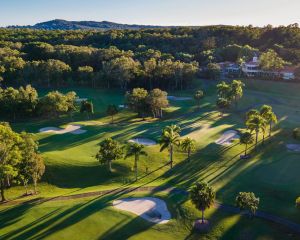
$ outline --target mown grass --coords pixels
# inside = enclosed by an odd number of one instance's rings
[[[153,238],[162,239],[295,239],[296,236],[283,227],[271,224],[258,219],[251,219],[245,216],[227,213],[219,210],[213,209],[206,211],[206,216],[210,221],[210,227],[209,231],[205,233],[201,233],[193,231],[193,223],[195,219],[200,217],[200,212],[194,210],[193,206],[185,197],[174,194],[150,194],[165,200],[172,215],[172,219],[169,223],[162,225],[157,225],[147,222],[131,213],[117,210],[112,207],[112,201],[118,197],[138,197],[148,195],[144,193],[137,193],[121,196],[107,196],[95,198],[90,198],[78,200],[70,200],[66,202],[52,202],[44,203],[39,205],[29,204],[3,210],[0,215],[1,239],[155,239]]]
[[[205,88],[206,95],[199,112],[193,101],[171,102],[171,107],[166,109],[165,120],[139,119],[132,113],[122,109],[116,118],[116,124],[110,124],[110,118],[105,115],[106,105],[113,103],[117,105],[124,103],[123,92],[89,89],[64,89],[63,91],[75,90],[81,98],[87,97],[93,101],[95,108],[95,114],[91,120],[80,114],[75,115],[74,122],[83,124],[88,133],[80,135],[65,134],[57,135],[37,133],[40,128],[50,126],[65,126],[71,122],[67,116],[55,120],[31,121],[12,125],[15,130],[33,132],[40,143],[40,149],[47,166],[46,173],[40,186],[40,197],[46,197],[71,194],[125,186],[176,186],[187,189],[197,181],[204,180],[213,185],[217,191],[217,199],[225,203],[234,204],[235,195],[240,191],[254,191],[261,200],[260,209],[279,215],[300,223],[300,216],[294,205],[294,201],[299,194],[300,168],[299,154],[288,152],[284,144],[294,142],[291,136],[292,129],[300,125],[300,104],[299,85],[293,84],[245,80],[246,86],[245,95],[236,109],[232,109],[221,118],[215,107],[215,82],[198,83]],[[197,149],[193,154],[191,162],[187,162],[185,153],[177,150],[175,154],[175,168],[170,171],[168,166],[162,166],[168,162],[168,152],[159,152],[159,145],[145,148],[149,156],[140,158],[139,167],[139,182],[132,182],[134,175],[132,171],[133,159],[121,159],[113,163],[114,173],[109,173],[106,166],[101,166],[94,158],[100,141],[107,137],[112,137],[124,144],[132,138],[141,136],[155,140],[159,138],[162,128],[171,124],[179,124],[182,128],[182,137],[189,136],[196,140]],[[71,218],[76,222],[73,226],[62,227],[63,231],[50,222],[48,224],[39,226],[38,231],[50,233],[50,238],[77,236],[77,232],[90,226],[90,239],[98,238],[115,225],[120,229],[111,229],[110,234],[114,236],[115,232],[127,237],[148,239],[157,234],[163,239],[172,239],[176,233],[182,239],[190,234],[190,228],[183,227],[181,221],[175,221],[179,232],[173,231],[171,225],[160,231],[157,226],[150,226],[141,220],[127,214],[117,212],[106,206],[100,211],[92,212],[80,210],[80,214],[76,214]],[[264,145],[260,145],[257,151],[251,151],[251,160],[238,160],[244,148],[236,142],[230,147],[222,147],[213,143],[228,129],[244,130],[244,113],[253,107],[258,108],[264,104],[271,104],[280,120],[273,136]],[[257,219],[252,221],[238,216],[219,212],[215,214],[217,220],[213,230],[202,239],[233,239],[240,234],[252,234],[250,239],[274,239],[284,233],[275,227]],[[58,223],[63,220],[62,212],[80,208],[81,201],[70,204],[50,203],[36,206],[18,214],[19,206],[10,210],[12,216],[22,216],[22,225],[19,218],[15,226],[7,226],[6,231],[8,233],[37,218],[54,211],[52,218]],[[25,190],[21,187],[13,187],[7,191],[9,198],[18,198]],[[173,92],[169,95],[192,96],[193,90],[181,92]],[[191,206],[187,204],[189,214],[197,214]],[[214,219],[214,214],[208,213],[209,218]],[[100,199],[97,204],[103,204]],[[42,89],[41,94],[47,92]],[[112,216],[105,221],[108,215]],[[189,239],[194,239],[192,234]],[[185,209],[187,203],[183,203]]]

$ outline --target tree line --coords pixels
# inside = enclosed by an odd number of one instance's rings
[[[0,114],[5,117],[1,118],[9,119],[15,121],[21,119],[33,117],[48,117],[53,118],[57,117],[62,114],[69,114],[72,119],[72,115],[78,108],[76,101],[77,96],[75,92],[69,92],[65,94],[57,91],[52,91],[45,95],[41,97],[38,96],[37,90],[29,85],[25,87],[21,87],[17,89],[12,87],[4,88],[0,88]]]
[[[287,63],[297,65],[300,60],[300,30],[297,24],[277,27],[267,26],[263,28],[253,27],[214,26],[194,28],[187,27],[167,29],[113,30],[104,32],[98,31],[50,31],[19,29],[0,29],[0,77],[6,85],[22,85],[31,84],[35,86],[52,86],[79,85],[108,88],[112,87],[125,88],[143,87],[147,89],[160,88],[165,90],[170,89],[181,89],[189,86],[191,80],[196,76],[200,69],[208,70],[204,77],[215,78],[220,70],[216,64],[218,62],[230,61],[240,64],[251,59],[255,55],[261,54],[261,67],[266,70],[280,68]],[[300,69],[295,74],[300,75]]]
[[[37,193],[37,184],[43,175],[45,171],[45,167],[43,159],[38,151],[38,142],[36,142],[31,134],[24,132],[18,134],[12,130],[8,123],[2,122],[0,124],[0,179],[1,201],[6,201],[5,193],[5,189],[9,187],[13,184],[22,184],[26,190],[26,194],[29,194],[28,189],[28,184],[33,182],[34,188],[34,193]]]

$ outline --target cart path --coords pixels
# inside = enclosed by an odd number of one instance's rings
[[[174,194],[189,195],[188,191],[179,188],[171,187],[151,187],[144,186],[140,187],[123,187],[110,190],[106,190],[90,192],[71,195],[65,196],[60,196],[49,198],[40,198],[28,200],[17,200],[1,203],[0,206],[11,206],[19,204],[41,204],[47,202],[59,201],[63,201],[93,197],[100,197],[108,195],[113,195],[120,196],[124,194],[135,192],[149,192],[153,193],[162,192]],[[297,233],[300,234],[300,224],[296,223],[284,218],[262,211],[257,211],[255,217],[256,217],[284,226]],[[216,202],[214,207],[223,211],[237,214],[241,213],[239,208],[229,205]]]

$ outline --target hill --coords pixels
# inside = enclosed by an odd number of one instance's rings
[[[149,28],[165,28],[162,26],[144,25],[140,25],[132,24],[134,25],[127,24],[123,24],[106,21],[97,22],[95,21],[70,21],[58,19],[48,21],[35,24],[36,25],[18,26],[8,26],[8,28],[28,28],[32,29],[53,30],[85,30],[83,29],[89,30],[93,29],[98,30],[102,30],[123,29],[130,29],[135,30]]]

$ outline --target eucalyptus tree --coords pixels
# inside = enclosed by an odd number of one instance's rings
[[[36,195],[37,193],[37,184],[38,182],[42,177],[45,172],[45,166],[44,161],[41,155],[37,153],[34,153],[31,160],[30,164],[31,170],[31,176],[33,183],[34,187],[34,191]]]
[[[166,108],[169,104],[169,102],[167,98],[167,92],[161,90],[157,88],[152,90],[151,90],[146,98],[146,102],[150,108],[153,116],[154,118],[157,117],[162,118],[163,116],[163,108]]]
[[[112,104],[108,105],[108,106],[106,111],[107,115],[111,116],[111,122],[113,125],[114,121],[114,117],[119,111],[116,105]]]
[[[1,201],[6,201],[5,193],[5,189],[9,184],[9,180],[16,177],[18,174],[18,164],[22,158],[22,154],[20,148],[21,143],[22,145],[22,138],[16,133],[12,130],[8,124],[1,123],[0,126],[0,185],[1,197]]]
[[[139,117],[143,117],[143,119],[149,110],[147,103],[148,91],[142,88],[134,88],[131,92],[127,92],[125,96],[126,100],[126,103],[131,110],[137,112]]]
[[[38,149],[38,142],[33,139],[33,135],[29,134],[25,132],[22,132],[20,136],[23,140],[21,145],[20,146],[21,153],[22,157],[20,161],[17,166],[19,170],[18,177],[23,184],[25,188],[26,192],[26,196],[28,193],[28,184],[32,177],[32,166],[31,162],[32,162]]]
[[[169,164],[171,169],[173,168],[173,159],[174,147],[176,146],[180,146],[180,132],[181,130],[179,126],[175,125],[170,125],[172,126],[168,126],[164,129],[163,129],[161,137],[159,141],[159,142],[161,146],[160,150],[161,152],[166,149],[168,149],[169,150],[170,158]]]
[[[138,163],[140,156],[147,156],[147,154],[144,150],[145,146],[141,144],[135,143],[129,143],[127,146],[125,158],[127,158],[133,156],[134,156],[134,163],[135,179],[137,182],[138,178]]]

